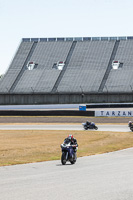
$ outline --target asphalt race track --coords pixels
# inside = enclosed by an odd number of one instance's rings
[[[132,174],[133,166],[133,149],[132,148],[124,150],[105,154],[86,157],[78,158],[77,162],[74,166],[69,164],[64,166],[61,165],[60,160],[22,165],[16,165],[12,166],[0,167],[0,200],[40,200],[44,199],[49,200],[60,200],[64,199],[71,200],[73,199],[80,200],[133,200],[133,172]]]
[[[23,124],[25,125],[0,125],[0,130],[83,130],[83,129],[82,125],[70,125],[72,124],[64,125],[65,124],[61,125],[60,124],[58,125],[50,125],[52,124],[46,125],[27,125]],[[104,124],[106,125],[98,125],[98,130],[101,131],[107,131],[124,132],[129,132],[130,130],[128,126],[126,125],[110,125]],[[88,130],[86,131],[90,131],[92,130]]]

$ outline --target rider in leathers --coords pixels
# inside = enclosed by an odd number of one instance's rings
[[[70,142],[70,145],[72,145],[74,152],[74,156],[78,148],[77,140],[72,136],[74,135],[69,135],[67,136],[69,137],[65,138],[64,143],[66,143]]]

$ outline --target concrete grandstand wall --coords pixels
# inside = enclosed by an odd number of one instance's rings
[[[133,102],[133,93],[111,93],[105,94],[107,93],[102,93],[100,94],[0,94],[0,105],[19,105],[44,104],[70,104],[85,103],[83,104],[92,103],[116,103]]]

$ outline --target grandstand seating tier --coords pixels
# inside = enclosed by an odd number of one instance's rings
[[[56,93],[92,93],[98,93],[109,63],[113,50],[115,44],[115,40],[91,41],[76,41],[75,45],[72,51],[71,49],[74,41],[50,41],[46,42],[42,41],[23,40],[20,45],[18,50],[8,70],[5,75],[0,81],[0,93],[13,93],[17,94],[32,93],[52,93],[53,91]],[[117,70],[111,69],[108,73],[107,79],[101,92],[131,92],[133,87],[133,81],[132,77],[133,73],[133,40],[120,40],[117,51],[114,56],[115,60],[119,60],[123,67],[118,68]],[[63,70],[57,70],[53,65],[59,61],[67,62]],[[36,66],[33,70],[28,70],[27,65],[29,61],[35,62]],[[71,55],[71,57],[69,54],[71,50]],[[57,85],[57,80],[59,80]],[[64,70],[64,73],[61,72]]]

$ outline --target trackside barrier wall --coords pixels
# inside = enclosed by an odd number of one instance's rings
[[[0,116],[94,116],[95,112],[93,111],[81,111],[75,110],[77,111],[67,110],[55,110],[57,111],[53,110],[47,111],[27,110],[0,110]]]
[[[52,110],[48,111],[28,110],[0,110],[0,116],[88,116],[95,117],[93,116],[100,117],[133,117],[133,111],[121,110],[109,110],[91,111],[81,111],[75,110],[77,111],[67,110]]]

